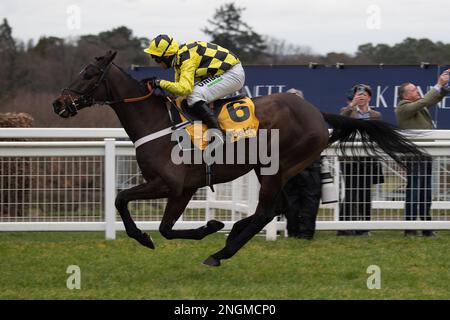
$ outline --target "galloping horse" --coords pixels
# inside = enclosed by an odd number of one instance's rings
[[[311,165],[331,143],[338,142],[341,146],[360,139],[365,149],[372,151],[374,155],[378,152],[376,145],[400,164],[400,154],[416,157],[426,156],[411,142],[405,138],[390,125],[380,121],[363,121],[337,115],[322,113],[310,103],[293,94],[281,93],[253,99],[256,115],[260,122],[260,129],[273,129],[279,129],[279,171],[272,175],[261,175],[261,169],[265,166],[261,163],[252,164],[248,161],[243,164],[215,164],[213,183],[229,182],[254,169],[260,183],[259,201],[255,213],[235,223],[226,241],[225,247],[207,258],[203,263],[210,266],[219,266],[221,260],[230,258],[267,224],[275,217],[274,208],[278,201],[283,201],[282,187],[289,179]],[[198,240],[223,228],[224,223],[212,219],[204,226],[196,229],[182,230],[174,230],[173,226],[184,211],[191,198],[197,189],[207,185],[204,164],[176,164],[171,161],[171,150],[177,144],[166,135],[141,145],[136,150],[136,159],[146,182],[118,193],[115,203],[125,226],[127,235],[146,247],[154,249],[154,245],[150,236],[138,229],[131,216],[127,206],[130,201],[146,199],[168,198],[167,205],[159,229],[160,233],[167,239],[181,238]],[[162,96],[151,95],[139,82],[132,78],[113,62],[116,52],[110,52],[86,66],[75,80],[53,103],[54,112],[65,118],[76,115],[79,110],[97,104],[108,104],[116,113],[129,137],[133,143],[143,137],[172,126],[171,121],[166,109],[166,99]],[[146,99],[124,99],[124,98],[147,95]],[[334,129],[330,137],[327,123]],[[250,154],[245,154],[247,160]]]

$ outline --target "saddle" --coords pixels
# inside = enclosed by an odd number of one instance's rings
[[[242,94],[237,96],[217,100],[209,104],[218,120],[220,127],[230,138],[229,142],[233,143],[243,138],[250,138],[256,136],[259,125],[259,121],[255,114],[255,107],[253,101],[248,97]],[[194,130],[195,126],[194,122],[202,120],[195,113],[193,109],[188,106],[186,99],[176,99],[176,106],[171,104],[170,109],[171,117],[174,125],[187,120],[193,123],[185,128],[191,137],[192,142],[194,146],[202,150],[206,148],[208,143],[204,134],[207,129],[206,125],[202,125],[202,129],[195,132],[201,132],[202,137],[194,136]]]

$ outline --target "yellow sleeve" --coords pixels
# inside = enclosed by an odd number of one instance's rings
[[[193,91],[195,75],[196,65],[194,61],[186,61],[181,65],[180,70],[179,80],[174,82],[163,80],[160,81],[160,87],[164,90],[176,95],[177,96],[184,96],[189,94]]]

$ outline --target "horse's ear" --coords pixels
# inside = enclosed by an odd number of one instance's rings
[[[107,55],[108,57],[108,61],[111,61],[109,62],[113,61],[117,53],[117,51],[114,51],[110,50]]]

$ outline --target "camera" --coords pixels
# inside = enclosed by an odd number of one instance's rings
[[[444,93],[448,95],[450,92],[450,81],[447,81],[447,83],[443,85],[441,89]],[[448,70],[445,71],[441,74],[445,74],[446,72],[449,73]]]
[[[356,89],[356,94],[358,95],[365,94],[366,90],[365,87],[361,86],[358,86]]]
[[[366,93],[370,96],[372,96],[372,90],[370,86],[363,84],[358,84],[354,86],[353,89],[356,95],[361,95],[365,93]]]

